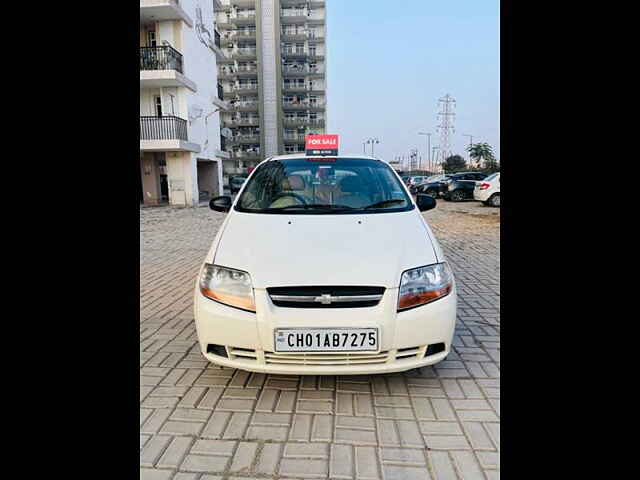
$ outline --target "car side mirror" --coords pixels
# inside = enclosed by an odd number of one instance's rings
[[[214,198],[210,200],[209,205],[212,210],[222,212],[228,212],[231,208],[232,204],[232,200],[230,196],[220,196]]]
[[[416,197],[416,201],[418,208],[421,212],[424,211],[430,210],[436,207],[436,200],[429,195],[423,194],[418,194]]]

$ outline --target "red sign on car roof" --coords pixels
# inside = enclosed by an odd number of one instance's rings
[[[330,135],[306,135],[305,140],[306,145],[305,148],[307,156],[338,156],[339,140],[338,135],[334,134]]]

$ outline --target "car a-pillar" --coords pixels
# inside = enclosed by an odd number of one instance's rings
[[[198,191],[197,168],[197,161],[196,154],[188,151],[178,151],[176,152],[167,152],[167,159],[166,163],[167,169],[169,197],[169,204],[175,206],[198,206],[199,200]]]

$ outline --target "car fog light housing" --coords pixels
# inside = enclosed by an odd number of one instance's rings
[[[412,308],[429,303],[446,296],[453,290],[453,275],[447,263],[439,263],[406,271],[402,274],[399,293],[398,311],[406,310]]]
[[[205,297],[223,304],[244,310],[255,312],[255,300],[252,283],[250,275],[246,272],[225,267],[218,266],[206,263],[203,268],[199,283],[200,291]]]

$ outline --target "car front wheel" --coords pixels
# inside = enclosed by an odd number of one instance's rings
[[[463,191],[461,190],[457,190],[453,192],[452,192],[450,196],[452,201],[457,202],[464,200],[464,198],[465,196]]]

